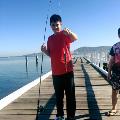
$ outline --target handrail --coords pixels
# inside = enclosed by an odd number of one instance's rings
[[[83,58],[92,64],[90,65],[92,65],[97,69],[103,74],[107,77],[108,76],[108,72],[101,68],[97,65],[93,63],[89,60],[85,58]]]

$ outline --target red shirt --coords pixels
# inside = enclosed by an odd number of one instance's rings
[[[73,71],[72,59],[71,54],[69,48],[70,50],[70,43],[72,42],[69,36],[66,36],[61,30],[61,32],[51,35],[48,39],[47,45],[47,49],[48,49],[50,53],[51,61],[52,74],[54,75],[58,75],[65,74],[65,73]],[[66,57],[66,61],[65,63],[65,59]]]

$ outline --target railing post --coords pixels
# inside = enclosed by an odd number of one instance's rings
[[[36,64],[38,64],[38,56],[36,54]]]

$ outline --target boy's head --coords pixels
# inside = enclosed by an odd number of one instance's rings
[[[62,20],[60,16],[61,15],[57,15],[55,14],[51,16],[50,19],[50,25],[54,33],[59,32],[61,31],[62,27]]]
[[[118,36],[120,39],[120,27],[118,30]]]

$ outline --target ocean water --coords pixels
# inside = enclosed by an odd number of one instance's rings
[[[26,62],[25,57],[12,57],[4,58],[0,58],[0,99],[1,99],[6,96],[18,89],[32,81],[40,76],[41,72],[41,56],[38,56],[38,64],[36,64],[36,58],[34,57],[28,57],[28,61],[27,65]],[[46,56],[44,56],[43,59],[43,65],[42,63],[43,69],[43,74],[44,74],[51,70],[50,63],[50,58]]]

